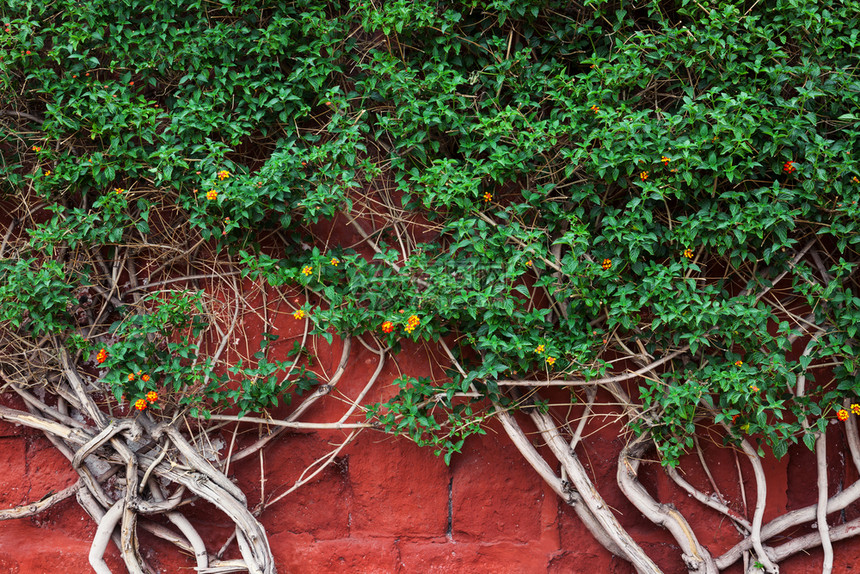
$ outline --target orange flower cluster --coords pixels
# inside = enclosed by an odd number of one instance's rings
[[[546,347],[542,344],[541,344],[537,346],[534,351],[536,354],[540,354],[544,352],[545,348]]]
[[[740,360],[739,360],[734,363],[735,365],[735,366],[739,367],[743,365],[743,362]]]
[[[661,162],[665,165],[667,168],[671,160],[667,157],[665,156],[661,156]]]
[[[837,417],[840,421],[844,421],[848,419],[850,415],[848,411],[844,409],[840,409],[837,413]]]
[[[796,169],[793,164],[795,162],[791,161],[787,161],[784,165],[783,167],[783,171],[788,174],[790,174],[797,170]]]
[[[331,265],[336,267],[338,266],[340,262],[339,259],[335,258],[330,259],[330,263]]]
[[[304,266],[302,269],[301,273],[306,276],[308,276],[312,274],[313,268],[312,266]]]
[[[647,180],[648,176],[648,172],[646,171],[642,171],[639,175],[640,179],[643,181]]]
[[[108,355],[106,349],[102,348],[98,353],[96,357],[96,361],[100,364],[104,363]]]
[[[207,200],[213,201],[213,200],[217,199],[218,194],[216,190],[212,189],[207,192],[206,196]]]
[[[298,309],[293,315],[294,318],[298,320],[303,319],[305,316],[305,311],[301,309]]]
[[[860,415],[860,404],[858,404],[854,403],[856,404],[851,404],[851,411],[856,415]]]
[[[591,108],[590,108],[593,113],[597,114],[599,110],[599,107],[595,105],[592,105]]]
[[[144,398],[137,399],[134,404],[134,408],[139,411],[143,411],[150,405],[155,403],[160,399],[157,393],[153,391],[149,391]]]
[[[550,356],[548,358],[547,356],[546,362],[551,366],[555,365],[556,359],[557,358]]]
[[[611,259],[604,259],[601,265],[604,270],[608,270],[612,267],[612,263]]]
[[[486,202],[491,202],[493,197],[491,193],[487,192],[486,191],[483,195],[484,201]]]
[[[420,318],[413,314],[408,318],[407,323],[405,329],[407,333],[412,333],[416,327],[420,324]]]
[[[693,250],[688,248],[683,251],[683,256],[686,258],[691,259],[693,256]]]
[[[387,334],[392,332],[394,328],[394,324],[390,321],[386,320],[388,321],[383,322],[381,326],[381,330],[385,333]]]
[[[222,170],[217,173],[218,178],[223,181],[225,179],[229,178],[231,174],[226,170]]]

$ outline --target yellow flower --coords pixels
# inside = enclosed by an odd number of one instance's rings
[[[294,318],[299,320],[304,318],[305,314],[304,310],[300,309],[298,309],[293,315]]]
[[[339,262],[340,261],[336,258],[332,258],[330,262],[330,264],[336,267],[338,266]]]
[[[545,348],[546,347],[542,344],[541,344],[536,347],[534,352],[538,354],[540,354],[544,352]]]
[[[483,197],[485,202],[489,202],[493,200],[492,199],[493,197],[491,193],[487,192],[483,194]]]
[[[643,181],[647,180],[648,176],[648,172],[646,171],[642,171],[639,175],[641,180]]]
[[[693,250],[688,248],[684,250],[683,255],[684,257],[689,259],[693,257],[694,253],[693,254]]]
[[[741,367],[743,364],[744,363],[740,360],[739,360],[734,363],[736,365],[734,366]]]
[[[420,318],[413,314],[407,320],[407,324],[405,327],[406,333],[412,333],[416,327],[420,324]]]
[[[556,358],[551,356],[549,357],[547,357],[546,361],[551,367],[556,362]]]
[[[206,196],[207,200],[211,201],[216,199],[218,195],[217,191],[213,189],[207,192]]]
[[[529,260],[524,264],[528,267],[532,267],[533,265],[533,264],[532,260]]]
[[[837,413],[837,417],[840,421],[844,421],[848,419],[850,415],[848,411],[844,409],[840,409]]]
[[[46,177],[50,176],[52,172],[49,170],[48,170],[44,172],[44,176]]]
[[[856,415],[860,415],[860,404],[851,404],[851,411]]]
[[[226,170],[220,170],[217,175],[220,181],[228,178],[230,177],[230,173]]]
[[[307,276],[311,275],[313,270],[312,266],[304,266],[302,269],[301,273],[306,276]]]

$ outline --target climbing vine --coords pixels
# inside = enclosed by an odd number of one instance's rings
[[[242,567],[254,573],[276,569],[258,515],[226,475],[231,455],[211,466],[197,447],[213,425],[261,424],[288,403],[280,429],[288,428],[337,385],[355,341],[378,355],[380,368],[334,426],[351,432],[326,463],[363,428],[404,435],[451,462],[468,439],[497,418],[522,453],[606,547],[646,573],[659,570],[602,502],[578,459],[584,426],[600,400],[614,405],[629,434],[619,458],[618,486],[642,514],[671,531],[691,572],[718,572],[739,560],[773,573],[780,559],[821,544],[829,572],[833,541],[850,535],[852,522],[830,527],[825,516],[860,499],[860,485],[828,494],[824,456],[829,422],[844,424],[852,459],[860,469],[857,264],[860,131],[860,3],[852,1],[770,0],[763,2],[642,1],[346,2],[37,2],[8,0],[0,10],[0,138],[4,235],[0,249],[0,369],[4,389],[16,392],[30,411],[1,406],[0,418],[45,430],[82,476],[77,497],[99,524],[92,567],[105,573],[102,555],[115,526],[121,523],[121,553],[130,572],[149,571],[135,547],[139,509],[175,516],[201,568],[237,566],[216,555],[173,508],[186,492],[210,500],[236,522]],[[755,472],[758,497],[751,520],[689,485],[675,469],[706,426],[747,459]],[[743,540],[719,558],[710,556],[678,511],[668,512],[638,481],[639,459],[651,448],[676,483],[739,527]],[[762,524],[766,486],[759,458],[783,455],[798,442],[817,452],[819,504]],[[439,350],[445,372],[429,378],[402,372],[392,393],[376,401],[365,400],[387,358],[418,342]],[[115,499],[84,463],[95,456],[127,472],[123,494]],[[252,353],[233,355],[242,318],[255,313],[263,323]],[[315,341],[343,341],[343,359],[334,374],[318,369]],[[816,520],[818,538],[765,545],[788,526]],[[552,452],[551,463],[533,447],[519,424],[529,417]],[[179,452],[209,486],[178,475],[164,457]],[[277,430],[231,458],[250,456],[279,434]],[[133,452],[128,441],[144,433],[151,442]],[[282,314],[299,333],[277,333]]]

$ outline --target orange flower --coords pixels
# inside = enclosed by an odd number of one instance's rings
[[[639,175],[640,179],[643,181],[647,180],[648,176],[648,172],[646,171],[642,171]]]
[[[551,366],[555,365],[556,359],[557,358],[550,356],[548,358],[547,356],[546,362]]]
[[[223,180],[229,178],[231,174],[226,170],[222,170],[217,173],[219,180]]]
[[[689,259],[693,257],[693,250],[688,248],[684,250],[683,255],[684,257]]]
[[[851,404],[851,411],[856,415],[860,415],[860,404]]]
[[[313,268],[312,266],[304,266],[301,272],[303,275],[308,276],[312,274]]]
[[[207,191],[206,198],[211,201],[216,199],[218,195],[217,191],[214,189]]]
[[[158,400],[158,396],[156,392],[152,391],[151,391],[147,393],[146,398],[149,403],[154,403]]]
[[[601,266],[604,270],[608,270],[612,267],[612,263],[611,259],[604,259]]]
[[[128,380],[129,382],[134,381],[135,377],[134,373],[129,373],[128,378]]]
[[[670,158],[669,158],[665,156],[661,156],[661,161],[663,162],[664,166],[668,166],[669,162],[671,161]]]
[[[305,311],[301,309],[298,309],[293,315],[295,319],[299,320],[304,318],[305,316]]]
[[[340,261],[336,258],[332,258],[330,262],[330,264],[336,267],[338,266]]]
[[[104,363],[108,355],[106,349],[102,348],[98,353],[96,359],[99,364]]]
[[[542,344],[541,344],[537,346],[534,351],[536,354],[540,354],[544,352],[545,348],[546,347]]]
[[[120,194],[125,191],[123,188],[114,188],[114,192],[117,194]]]
[[[417,316],[413,314],[407,320],[407,324],[405,328],[407,333],[412,333],[416,327],[420,324],[420,320]]]
[[[134,406],[137,410],[141,411],[147,408],[147,404],[146,400],[142,399],[138,399],[134,404]]]
[[[837,418],[841,421],[846,421],[849,417],[850,416],[848,411],[844,409],[840,409],[837,413]]]
[[[524,264],[528,267],[532,267],[533,265],[533,264],[532,260],[529,260]]]
[[[796,169],[793,164],[795,162],[791,161],[787,161],[783,166],[783,170],[784,172],[790,174],[797,170]]]
[[[394,324],[390,321],[384,321],[381,326],[381,330],[385,333],[390,333],[392,332],[394,328]]]
[[[147,374],[143,374],[141,378],[143,382],[147,382],[150,380],[150,376]]]
[[[737,360],[734,364],[735,364],[735,366],[739,367],[743,365],[743,362],[741,360]]]
[[[486,202],[491,202],[493,197],[491,193],[487,192],[486,191],[483,195],[484,201]]]
[[[599,107],[595,105],[592,105],[590,108],[593,113],[597,114],[599,110]],[[594,67],[593,65],[592,67]]]

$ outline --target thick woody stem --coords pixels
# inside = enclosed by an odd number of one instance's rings
[[[654,500],[637,479],[639,466],[638,451],[644,450],[644,442],[639,442],[626,446],[621,451],[617,468],[617,481],[620,488],[627,498],[652,522],[668,529],[683,551],[681,556],[690,572],[712,574],[717,574],[718,570],[710,554],[698,541],[690,525],[672,504],[661,504]]]
[[[88,559],[96,574],[113,574],[103,559],[105,550],[113,532],[122,515],[124,504],[124,500],[120,499],[104,514],[99,521],[97,530],[92,543]]]
[[[553,472],[546,460],[540,455],[528,439],[512,415],[507,411],[496,405],[496,412],[503,427],[513,443],[526,460],[562,500],[572,507],[582,522],[597,541],[613,554],[625,558],[625,554],[596,519],[584,505],[579,494]]]
[[[551,450],[564,467],[571,481],[589,510],[614,542],[621,548],[625,556],[634,566],[640,574],[661,572],[658,566],[654,563],[621,525],[589,479],[585,470],[575,453],[570,451],[568,442],[558,432],[550,418],[536,409],[531,409],[529,414]]]
[[[761,539],[765,541],[791,527],[815,520],[818,504],[789,512],[773,520],[761,528]],[[860,498],[860,481],[857,481],[841,492],[828,499],[826,510],[828,514],[842,510]],[[753,542],[748,538],[743,540],[727,551],[715,561],[721,570],[727,568],[740,558],[743,552],[751,548]],[[774,552],[768,552],[772,556]]]
[[[818,499],[816,516],[818,531],[820,535],[824,557],[822,569],[822,574],[829,574],[832,570],[834,557],[832,543],[828,532],[827,515],[826,511],[828,496],[827,469],[826,446],[826,432],[819,432],[816,439],[815,446],[817,468],[818,492]]]
[[[196,561],[198,571],[209,567],[208,556],[204,542],[197,531],[184,515],[178,512],[175,511],[167,513],[167,517],[182,533],[191,545]],[[156,502],[164,501],[164,497],[159,486],[156,479],[149,479],[148,484],[151,494]]]
[[[776,573],[780,570],[770,559],[765,552],[762,542],[761,528],[766,502],[767,490],[766,479],[761,462],[756,452],[746,440],[742,440],[741,446],[748,458],[753,468],[754,474],[756,481],[757,493],[751,532],[749,538],[758,556],[758,559],[764,567],[766,572],[771,573]]]
[[[748,531],[752,528],[748,520],[731,509],[720,501],[708,496],[688,483],[674,468],[669,467],[665,470],[672,480],[697,500],[706,505],[716,510],[734,521]]]
[[[0,520],[15,519],[35,515],[74,495],[82,487],[82,483],[79,479],[79,481],[61,491],[49,495],[36,502],[23,505],[12,508],[0,510]]]

